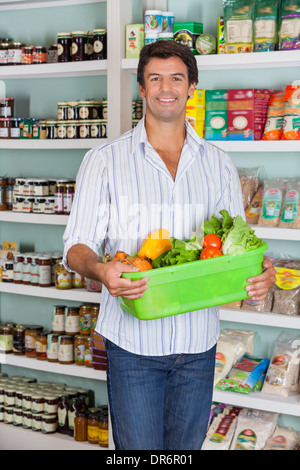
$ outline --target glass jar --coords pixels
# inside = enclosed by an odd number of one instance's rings
[[[108,415],[103,412],[100,416],[99,421],[99,430],[98,441],[100,446],[103,447],[108,447],[108,441],[109,437],[108,428]]]
[[[33,64],[37,64],[46,63],[47,61],[47,48],[43,46],[35,46],[33,53]]]
[[[68,394],[64,394],[59,398],[58,409],[58,426],[57,431],[62,434],[68,434],[69,432],[68,418],[69,404],[68,400],[69,396]]]
[[[96,328],[97,321],[99,314],[99,306],[95,305],[91,307],[91,333],[95,332],[95,328]]]
[[[72,205],[74,197],[75,189],[75,185],[72,183],[65,185],[65,188],[63,196],[63,207],[64,213],[65,215],[69,215],[71,212]]]
[[[42,414],[33,414],[32,417],[32,431],[39,432],[41,431],[42,425]]]
[[[86,337],[85,352],[85,366],[88,367],[93,367],[93,345],[94,343],[93,338],[92,336],[88,336]]]
[[[57,125],[57,133],[58,139],[65,139],[67,138],[67,134],[68,122],[66,121],[59,121]]]
[[[78,102],[79,118],[81,120],[91,120],[93,117],[93,108],[94,106],[92,101],[80,101]]]
[[[57,103],[58,111],[58,120],[61,121],[67,121],[68,119],[68,111],[70,106],[69,103],[65,102],[59,102]]]
[[[0,177],[0,211],[8,210],[7,209],[7,201],[6,197],[7,183],[7,178],[3,177]]]
[[[55,267],[57,262],[62,262],[62,255],[59,253],[55,254],[53,254],[51,258],[51,273],[52,271],[51,279],[51,283],[54,287],[55,285]]]
[[[23,270],[23,284],[28,285],[30,285],[31,281],[31,271],[32,255],[30,254],[26,254],[28,255],[24,255]]]
[[[56,305],[53,307],[52,320],[52,330],[54,333],[62,335],[65,334],[65,309],[68,308],[64,305]]]
[[[48,180],[44,179],[35,179],[32,183],[33,188],[32,193],[35,196],[48,196],[49,194],[49,185]]]
[[[74,362],[74,338],[73,336],[63,335],[64,336],[59,336],[58,345],[58,360],[60,364],[68,365],[69,364],[73,364]]]
[[[9,43],[5,42],[1,42],[0,45],[0,66],[4,66],[8,65],[8,51]]]
[[[11,354],[13,351],[13,328],[12,328],[8,326],[0,326],[0,353],[5,354]]]
[[[68,102],[68,115],[67,119],[73,121],[73,120],[76,121],[79,119],[79,102],[77,101],[70,101],[72,102]]]
[[[30,389],[26,388],[23,392],[22,397],[22,407],[23,411],[31,411],[32,404],[32,400],[31,393]]]
[[[0,117],[7,118],[13,118],[14,116],[14,108],[15,98],[9,97],[5,97],[0,99]]]
[[[30,410],[26,410],[28,411],[23,411],[23,416],[22,425],[24,429],[31,429],[32,425],[32,414]]]
[[[73,336],[79,333],[79,322],[80,318],[79,313],[79,307],[67,307],[65,310],[65,334]]]
[[[13,273],[14,279],[14,283],[17,284],[22,284],[23,282],[23,268],[24,256],[20,253],[16,253],[14,256],[14,275]]]
[[[73,120],[69,121],[68,120],[67,131],[67,138],[70,139],[75,139],[80,138],[79,131],[79,129],[81,121]]]
[[[50,287],[51,285],[51,256],[40,256],[38,261],[39,267],[39,286],[42,287]]]
[[[20,122],[20,118],[11,118],[10,125],[10,129],[11,139],[19,139],[20,137],[20,128],[19,126]]]
[[[10,118],[2,118],[4,117],[0,118],[0,138],[3,139],[9,139],[11,138],[10,125]]]
[[[25,332],[25,356],[28,357],[35,358],[36,356],[36,338],[37,334],[42,332],[43,331],[43,327],[38,325],[37,326],[33,325],[35,326],[27,326]]]
[[[39,255],[37,254],[33,254],[32,258],[31,267],[31,271],[30,284],[36,286],[40,285],[39,284],[39,262],[38,264],[39,259]]]
[[[15,407],[15,403],[16,387],[13,385],[6,385],[4,388],[4,406],[10,408]]]
[[[28,65],[33,64],[33,46],[24,46],[22,50],[22,65]]]
[[[44,399],[44,414],[49,415],[51,415],[57,413],[59,400],[57,394],[49,393],[51,394],[45,394]]]
[[[93,31],[93,60],[100,60],[107,59],[107,33],[105,29],[96,29],[94,30]]]
[[[72,272],[72,287],[75,288],[83,288],[84,286],[84,276],[81,275],[81,274],[74,272]]]
[[[58,183],[56,187],[55,198],[55,213],[58,214],[63,214],[64,212],[64,198],[65,188],[65,184],[59,183]]]
[[[48,120],[45,122],[47,139],[57,139],[57,125],[56,121],[52,120]]]
[[[5,261],[4,264],[2,271],[2,282],[14,283],[13,282],[13,261],[11,260],[7,261]]]
[[[80,307],[79,314],[79,334],[82,335],[90,335],[91,329],[91,307],[87,305],[83,305]]]
[[[7,210],[12,210],[13,202],[13,190],[15,182],[15,178],[9,177],[6,180],[6,192],[5,190],[6,196],[6,202]]]
[[[75,352],[74,350],[75,358],[75,364],[81,366],[85,365],[85,357],[86,341],[86,337],[82,335],[76,335],[75,338]]]
[[[58,62],[70,62],[72,59],[72,37],[71,33],[58,33],[57,36],[57,50]]]
[[[44,396],[43,394],[38,392],[34,392],[33,394],[32,392],[32,405],[31,410],[33,414],[39,414],[44,413]]]
[[[77,441],[87,441],[87,432],[88,414],[84,412],[77,412],[75,417],[74,424],[74,439]]]
[[[58,54],[57,52],[58,46],[57,44],[53,44],[48,48],[47,55],[47,62],[50,63],[57,63],[58,61]]]
[[[72,34],[72,61],[82,61],[87,60],[86,45],[87,47],[87,32],[85,31],[73,31]]]
[[[47,341],[47,361],[52,363],[57,362],[58,362],[58,341],[59,335],[57,334],[48,334]]]
[[[7,424],[13,424],[13,420],[14,412],[13,408],[5,407],[4,405],[4,423]]]
[[[23,423],[23,413],[22,409],[17,408],[13,408],[14,413],[13,416],[13,425],[17,427],[21,427]]]
[[[55,197],[53,196],[46,196],[45,199],[44,213],[47,214],[54,214],[55,212]]]
[[[88,32],[87,35],[86,53],[86,60],[93,60],[93,32]]]
[[[47,415],[49,414],[44,414],[40,416],[42,416],[41,431],[44,434],[51,434],[56,433],[57,429],[57,415],[55,414]]]
[[[26,327],[24,326],[17,326],[13,331],[13,353],[16,355],[25,355],[25,331]]]
[[[93,413],[88,416],[87,435],[87,439],[89,443],[94,444],[98,444],[99,442],[99,414],[95,413]]]
[[[67,271],[62,262],[58,261],[55,266],[55,287],[58,289],[71,289],[72,287],[72,277],[71,272]]]
[[[14,42],[8,45],[8,65],[21,65],[22,63],[22,48],[26,45],[20,42]]]
[[[47,360],[47,339],[48,333],[46,332],[41,332],[36,335],[36,358],[39,360]]]

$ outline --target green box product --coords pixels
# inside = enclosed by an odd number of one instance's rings
[[[228,128],[227,105],[227,90],[206,90],[205,95],[206,104],[205,117],[205,140],[227,140],[228,136]]]
[[[203,33],[203,24],[194,22],[174,22],[174,41],[179,42],[189,47],[194,55],[198,55],[198,53],[195,44],[196,40],[199,35]]]
[[[150,278],[148,282],[149,287],[141,298],[133,300],[119,297],[121,308],[141,320],[150,320],[206,308],[248,298],[245,288],[248,278],[262,273],[263,254],[268,248],[266,241],[258,248],[239,255],[227,255],[205,260],[194,261],[183,264],[134,273],[123,273],[122,276],[135,280],[146,276]]]
[[[138,58],[141,50],[144,45],[145,41],[145,37],[144,26],[143,24],[135,24],[131,25],[126,25],[126,58]]]

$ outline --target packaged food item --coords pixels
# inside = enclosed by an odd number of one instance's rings
[[[220,54],[225,53],[225,39],[224,22],[224,18],[223,16],[219,16],[218,18],[217,31],[217,53]]]
[[[279,43],[279,50],[283,50],[300,49],[300,0],[282,0],[280,7],[280,20]]]
[[[254,89],[239,89],[233,90],[229,89],[227,93],[227,102],[228,124],[228,140],[254,140]]]
[[[145,29],[143,24],[135,24],[133,25],[126,25],[126,58],[138,58],[141,50],[144,45],[145,35]]]
[[[203,24],[195,22],[174,22],[174,41],[179,42],[185,45],[190,48],[194,55],[198,54],[196,47],[196,40],[199,35],[203,33]]]
[[[226,53],[238,53],[253,52],[253,30],[254,8],[254,2],[251,0],[223,0],[225,27],[225,39],[226,37],[225,49]]]
[[[227,390],[245,394],[249,394],[254,387],[261,376],[267,369],[270,361],[267,359],[253,356],[247,353],[245,353],[236,363],[226,378],[219,381],[216,385],[216,389]]]
[[[241,186],[244,205],[245,210],[250,204],[254,195],[256,194],[260,185],[260,177],[259,179],[260,172],[260,168],[259,167],[255,168],[238,168],[238,172]]]
[[[144,24],[145,32],[146,34],[150,33],[154,31],[158,32],[158,33],[163,31],[163,12],[160,10],[147,10],[145,11],[144,20]]]
[[[260,225],[275,226],[279,225],[281,211],[285,194],[286,181],[279,178],[274,180],[264,180],[264,192],[263,197],[262,210],[260,213],[258,224]]]
[[[214,384],[217,384],[221,379],[226,377],[237,360],[246,352],[252,353],[253,351],[254,332],[250,331],[226,329],[221,331],[217,345],[215,367]]]
[[[164,32],[173,33],[175,17],[175,15],[173,12],[169,11],[165,11],[163,12],[162,13],[162,29]]]
[[[299,348],[300,338],[287,332],[282,332],[275,343],[269,367],[267,371],[266,378],[262,390],[263,393],[288,397],[293,383],[297,368],[299,368],[299,360],[297,356],[297,348]]]
[[[204,138],[205,130],[205,90],[195,90],[193,97],[188,99],[186,109],[186,118],[195,130],[200,137]]]
[[[274,290],[274,301],[272,311],[274,313],[286,314],[294,316],[300,314],[300,262],[294,264],[291,262],[282,267],[275,264],[274,267],[276,271],[276,280]]]
[[[195,42],[195,46],[197,51],[199,55],[215,54],[217,50],[217,44],[216,37],[210,34],[200,34],[197,38]]]
[[[274,413],[253,409],[243,409],[240,413],[237,420],[237,425],[230,449],[231,450],[263,450],[268,440],[273,433],[277,424],[278,417],[278,413]]]
[[[252,199],[250,204],[246,210],[246,219],[247,223],[251,225],[253,224],[257,224],[259,219],[259,217],[262,207],[263,195],[264,191],[263,190],[263,186],[260,186],[259,188]]]
[[[282,136],[283,130],[283,119],[284,113],[285,93],[281,91],[279,92],[274,92],[271,96],[269,102],[268,108],[267,117],[262,138],[262,140],[280,140]]]
[[[296,431],[290,427],[285,427],[277,426],[272,436],[268,440],[264,449],[265,450],[296,450],[298,442],[298,437]]]
[[[284,199],[283,204],[279,226],[283,228],[289,228],[300,229],[300,179],[289,179],[286,184],[286,191]]]
[[[228,136],[228,128],[227,105],[227,90],[206,90],[205,95],[205,140],[227,140]]]
[[[277,43],[278,37],[277,25],[278,15],[278,0],[256,0],[255,4],[254,13],[254,52],[265,51],[274,51]]]
[[[269,102],[272,92],[268,89],[254,89],[254,140],[261,140],[264,130],[266,120],[267,116]]]
[[[288,85],[285,90],[285,101],[284,112],[283,131],[282,140],[300,140],[300,84],[298,85]],[[299,24],[300,22],[300,16],[299,18]]]
[[[201,450],[229,450],[230,446],[236,427],[237,421],[237,417],[242,409],[236,407],[230,406],[226,406],[222,413],[218,415],[209,428],[205,439],[202,446]]]

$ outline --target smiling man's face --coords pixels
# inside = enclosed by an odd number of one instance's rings
[[[144,86],[139,85],[139,89],[141,97],[146,99],[146,105],[147,115],[151,115],[158,120],[168,122],[174,121],[184,118],[186,113],[186,105],[188,97],[193,97],[196,84],[189,85],[188,72],[187,67],[179,57],[171,57],[167,59],[163,59],[154,57],[150,59],[149,63],[146,65],[144,73]]]

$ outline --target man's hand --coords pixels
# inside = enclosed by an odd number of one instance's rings
[[[130,299],[136,299],[141,297],[144,295],[144,291],[148,288],[147,281],[149,281],[149,277],[145,277],[141,279],[132,281],[131,279],[127,278],[121,278],[122,272],[137,272],[140,270],[135,267],[127,265],[117,261],[110,261],[112,262],[101,264],[101,280],[108,290],[110,294],[114,297],[121,296]]]
[[[257,276],[247,279],[247,282],[253,284],[245,287],[249,296],[254,301],[260,301],[265,299],[270,289],[276,281],[276,275],[275,277],[276,272],[269,258],[264,257],[263,268],[263,273]]]

